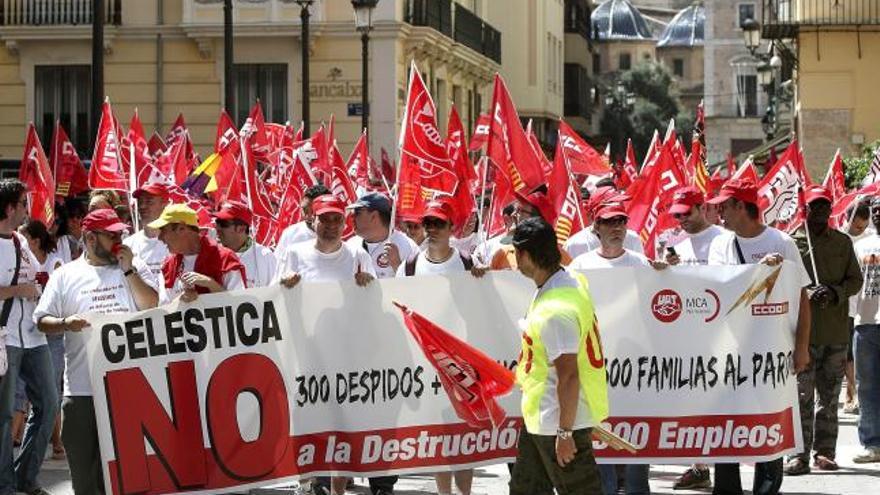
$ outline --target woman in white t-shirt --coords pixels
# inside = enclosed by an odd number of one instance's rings
[[[30,249],[39,263],[36,278],[42,289],[45,288],[52,273],[63,265],[63,259],[56,253],[57,243],[43,223],[37,220],[30,220],[19,228],[19,232],[27,241]],[[60,435],[61,427],[61,414],[60,406],[63,393],[64,359],[64,342],[62,333],[46,336],[55,374],[58,396],[58,408],[51,440],[53,449],[52,458],[56,460],[64,459],[65,453]],[[24,389],[24,383],[20,380],[21,388]],[[18,391],[16,393],[18,401]]]

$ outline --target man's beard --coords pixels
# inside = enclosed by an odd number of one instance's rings
[[[118,264],[117,258],[113,255],[111,251],[104,249],[101,245],[96,245],[94,252],[95,257],[109,264]]]

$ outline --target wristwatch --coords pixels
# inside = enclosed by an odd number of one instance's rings
[[[127,277],[135,273],[136,272],[134,268],[129,268],[129,269],[124,271],[124,276]]]
[[[558,427],[556,437],[562,440],[566,440],[572,438],[573,433],[571,429],[567,429],[559,428]]]

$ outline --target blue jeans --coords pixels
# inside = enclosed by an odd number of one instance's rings
[[[7,350],[9,368],[0,385],[0,495],[13,494],[16,490],[29,491],[38,486],[37,479],[51,436],[58,406],[58,396],[54,380],[54,372],[49,351],[47,346],[24,349],[9,346]],[[26,384],[27,396],[32,400],[32,412],[28,419],[24,434],[20,454],[13,460],[13,443],[11,429],[16,383],[20,377]]]
[[[58,407],[60,412],[60,406],[63,395],[63,380],[65,368],[65,359],[64,334],[53,334],[46,336],[49,350],[51,355],[54,372],[54,377],[58,398]]]
[[[854,352],[857,389],[860,411],[858,430],[860,443],[865,447],[880,448],[880,325],[860,325],[855,328],[854,344],[853,348]]]
[[[644,464],[628,464],[623,466],[625,474],[624,476],[625,492],[628,495],[650,495],[649,477],[650,465]],[[598,466],[602,483],[604,495],[615,495],[618,491],[618,480],[615,465],[603,464]]]

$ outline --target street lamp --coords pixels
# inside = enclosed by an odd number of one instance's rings
[[[773,71],[770,64],[765,62],[758,65],[757,69],[757,73],[758,83],[766,90],[770,91],[770,86],[773,81]]]
[[[742,30],[746,47],[753,55],[759,46],[761,38],[760,26],[758,22],[751,18],[747,18],[741,25]]]
[[[301,9],[300,15],[301,21],[301,41],[302,77],[302,111],[303,133],[306,137],[310,135],[310,100],[309,87],[310,83],[309,70],[309,22],[310,14],[309,9],[315,0],[295,0]]]
[[[368,60],[369,32],[372,28],[372,13],[379,0],[352,0],[352,5],[354,9],[356,30],[361,33],[362,51],[362,131],[368,130],[369,112],[368,71]]]

